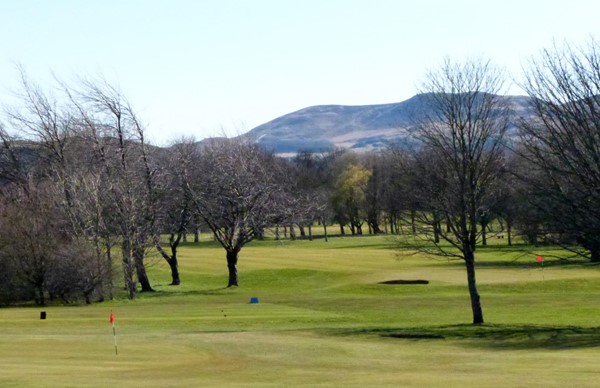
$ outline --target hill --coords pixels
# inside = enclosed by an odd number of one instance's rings
[[[410,144],[409,131],[427,118],[426,95],[417,95],[400,103],[358,106],[328,105],[312,106],[284,115],[255,128],[243,135],[252,139],[267,148],[277,153],[294,153],[300,150],[321,150],[337,147],[358,150],[378,149],[394,143]],[[523,116],[531,115],[528,96],[502,96],[518,115]]]

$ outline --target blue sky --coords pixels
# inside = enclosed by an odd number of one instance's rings
[[[600,2],[593,0],[507,0],[501,1],[435,0],[255,0],[251,1],[233,0],[0,0],[0,100],[10,103],[18,75],[15,63],[23,65],[30,77],[43,86],[52,87],[52,73],[66,80],[81,76],[102,76],[121,88],[147,126],[150,139],[159,144],[166,144],[185,135],[199,139],[223,134],[236,135],[284,114],[312,105],[329,104],[359,105],[402,101],[413,96],[426,71],[439,65],[445,56],[458,60],[474,56],[488,57],[516,76],[532,55],[552,46],[553,41],[583,44],[592,36],[600,39]],[[520,93],[518,88],[510,87],[508,93]]]

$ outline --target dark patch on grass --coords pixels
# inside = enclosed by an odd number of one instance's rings
[[[423,284],[429,284],[428,280],[417,279],[419,280],[392,280],[380,282],[379,284],[396,285],[402,285]]]
[[[385,243],[371,244],[358,244],[354,245],[350,244],[341,246],[327,246],[323,248],[325,249],[337,250],[348,249],[382,249],[387,250],[392,249],[394,248],[392,244],[387,243],[383,242]]]
[[[196,296],[200,295],[204,296],[215,295],[226,295],[231,288],[225,287],[221,287],[219,288],[206,289],[192,290],[181,290],[181,289],[174,291],[156,291],[152,293],[148,294],[138,294],[138,299],[167,298],[176,298],[184,296]]]
[[[482,260],[477,262],[477,266],[481,268],[512,268],[535,269],[543,268],[541,264],[532,259],[518,259],[520,260],[504,261],[492,261]],[[589,260],[583,259],[549,259],[544,261],[543,267],[579,267],[593,266],[593,263],[590,263]]]
[[[408,339],[444,339],[445,337],[441,335],[435,334],[411,334],[393,333],[391,334],[383,334],[380,336],[385,337],[393,338]]]
[[[549,349],[553,350],[600,347],[600,327],[556,326],[508,325],[486,324],[482,325],[452,325],[448,326],[401,328],[369,328],[341,331],[336,334],[343,335],[377,335],[384,338],[405,339],[439,339],[454,340],[467,347],[490,348],[505,350]]]

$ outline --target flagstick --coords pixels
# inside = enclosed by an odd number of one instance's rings
[[[118,355],[117,339],[116,335],[116,331],[114,323],[114,321],[112,327],[113,331],[114,343],[115,351],[115,355]]]
[[[113,310],[112,309],[110,314],[109,321],[112,326],[115,350],[115,355],[118,355],[117,341],[115,323],[115,319]]]
[[[536,261],[540,263],[542,275],[542,280],[546,280],[544,278],[544,260],[543,256],[539,255],[538,257],[537,255]]]
[[[542,278],[543,282],[545,280],[544,275],[544,260],[543,262],[542,260],[541,265]]]

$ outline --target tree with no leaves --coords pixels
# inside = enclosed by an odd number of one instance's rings
[[[543,199],[540,208],[550,220],[550,232],[561,237],[562,242],[583,246],[584,251],[573,248],[579,253],[588,257],[594,262],[600,262],[600,172],[600,43],[592,39],[585,48],[567,45],[543,51],[540,56],[533,60],[527,70],[523,87],[531,97],[536,119],[522,122],[520,127],[522,142],[526,151],[520,154],[531,163],[532,169],[528,175],[536,186],[538,196]]]
[[[101,231],[104,236],[117,235],[120,242],[125,286],[131,299],[135,298],[139,281],[142,292],[154,291],[146,272],[145,266],[146,250],[153,246],[157,223],[157,195],[159,181],[151,150],[146,142],[144,128],[130,104],[121,91],[104,80],[84,80],[80,82],[78,90],[63,84],[65,94],[67,94],[76,113],[75,118],[80,135],[88,144],[90,155],[83,155],[94,160],[90,167],[101,179],[102,187],[98,201],[100,206],[105,209],[102,225],[110,229]]]
[[[212,231],[216,239],[225,248],[229,274],[228,287],[238,286],[237,266],[239,251],[267,227],[282,221],[283,212],[280,206],[283,195],[283,189],[279,183],[282,177],[278,175],[279,167],[276,158],[253,144],[249,144],[237,139],[213,139],[201,148],[200,164],[187,178],[189,194],[195,209]]]
[[[162,166],[165,183],[159,195],[159,226],[158,231],[168,234],[168,252],[164,247],[158,232],[155,236],[155,247],[160,254],[170,267],[172,280],[170,285],[180,285],[181,281],[179,272],[178,249],[195,216],[192,202],[188,188],[188,178],[199,162],[199,147],[194,139],[183,139],[164,150],[162,157]]]
[[[422,88],[423,96],[426,100],[427,120],[415,130],[415,135],[422,145],[419,155],[419,174],[421,183],[415,190],[419,190],[425,207],[418,213],[419,225],[427,225],[420,232],[425,235],[434,243],[435,249],[424,249],[431,253],[460,258],[465,263],[474,324],[482,324],[484,320],[475,275],[475,255],[476,245],[481,232],[478,228],[480,213],[491,206],[491,189],[500,174],[499,166],[502,162],[502,141],[508,125],[508,107],[503,104],[498,95],[503,85],[503,73],[488,61],[474,60],[458,63],[447,60],[438,70],[430,72]],[[447,228],[441,228],[442,221],[447,224]]]

